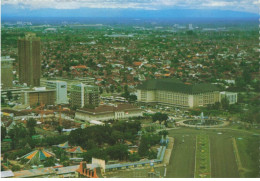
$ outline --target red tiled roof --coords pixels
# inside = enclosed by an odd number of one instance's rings
[[[72,66],[73,69],[86,69],[88,68],[84,65],[80,65],[76,66]]]
[[[141,62],[133,62],[133,65],[138,66],[139,66],[143,63]]]
[[[75,147],[72,148],[67,150],[67,152],[74,153],[82,153],[87,151],[85,150],[84,150],[79,146]]]

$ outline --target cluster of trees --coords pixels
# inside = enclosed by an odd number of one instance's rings
[[[69,157],[67,155],[66,151],[64,149],[57,147],[52,147],[52,151],[55,155],[57,160],[58,158],[60,162],[63,166],[69,166]],[[53,160],[48,161],[50,162]]]
[[[6,132],[6,128],[2,126],[1,129],[1,139],[3,139],[7,136],[9,136],[12,140],[11,145],[11,149],[18,149],[23,147],[28,143],[31,148],[33,148],[37,146],[51,146],[57,144],[58,144],[67,140],[67,136],[65,135],[61,135],[53,137],[51,136],[44,138],[38,139],[34,139],[33,140],[32,135],[36,134],[35,128],[36,124],[36,121],[33,119],[29,119],[27,122],[26,127],[21,123],[19,123],[13,126],[13,128],[9,130],[8,135]]]
[[[137,137],[137,133],[141,128],[141,122],[139,121],[119,121],[117,122],[116,122],[111,126],[107,124],[103,126],[98,125],[96,126],[88,127],[84,129],[78,128],[80,129],[73,130],[68,137],[69,143],[72,145],[78,145],[86,149],[92,149],[98,146],[100,146],[106,143],[106,144],[113,145],[121,143],[123,143],[124,140],[135,141],[136,135]]]
[[[168,115],[163,113],[157,112],[159,113],[155,113],[152,117],[152,121],[154,122],[159,121],[161,125],[162,122],[167,120],[168,119]]]
[[[239,113],[243,110],[241,110],[241,106],[238,104],[229,104],[229,101],[226,97],[222,98],[221,102],[216,102],[215,104],[211,104],[207,105],[207,107],[196,109],[190,110],[191,114],[194,115],[198,116],[202,113],[200,112],[204,112],[204,114],[211,116],[215,116],[225,113],[223,112],[235,113]]]
[[[78,145],[82,147],[88,151],[82,154],[85,161],[90,162],[92,157],[98,158],[106,160],[110,159],[117,160],[127,160],[130,156],[128,152],[128,146],[124,145],[124,140],[128,140],[132,142],[136,141],[137,134],[141,127],[141,121],[114,121],[113,125],[111,126],[107,124],[103,126],[98,125],[96,126],[88,127],[84,129],[79,128],[79,129],[71,131],[71,132],[68,138],[70,145]]]
[[[142,136],[138,151],[138,154],[142,157],[149,157],[147,158],[152,159],[156,158],[157,154],[155,151],[151,150],[151,147],[159,143],[160,141],[160,136],[157,134],[147,134]]]
[[[249,123],[256,123],[260,124],[260,118],[259,120],[260,114],[259,107],[251,107],[251,109],[241,115],[241,120]]]
[[[5,161],[7,159],[11,160],[15,160],[17,158],[24,156],[26,154],[31,152],[33,150],[29,147],[25,146],[22,147],[24,148],[19,150],[6,153],[4,153],[4,157]]]
[[[169,134],[168,131],[164,130],[160,131],[159,131],[158,135],[159,133],[159,135],[164,137],[165,139],[168,134]]]
[[[88,152],[83,153],[83,159],[88,162],[91,162],[92,157],[93,157],[106,160],[107,162],[110,158],[110,160],[127,160],[129,155],[128,148],[129,147],[123,144],[115,144],[117,145],[110,146],[106,148],[102,149],[95,148],[87,151]]]
[[[129,90],[128,89],[128,85],[125,85],[124,88],[124,93],[120,95],[125,98],[130,102],[135,102],[137,100],[137,96],[133,94],[130,94]]]
[[[83,154],[84,161],[91,162],[92,157],[93,157],[106,160],[106,161],[110,159],[115,160],[123,160],[136,161],[140,160],[141,157],[146,157],[149,159],[154,159],[158,156],[156,151],[151,149],[151,147],[159,143],[161,135],[157,134],[145,134],[147,135],[143,135],[140,144],[138,151],[138,152],[130,154],[128,151],[128,146],[125,145],[120,143],[110,146],[106,148],[95,148],[91,149],[84,153]],[[159,133],[162,134],[168,134],[168,132],[166,133]]]

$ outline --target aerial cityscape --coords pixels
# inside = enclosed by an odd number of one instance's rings
[[[197,0],[95,0],[33,0],[29,1],[17,0],[2,0],[1,6],[1,178],[260,178],[260,93],[259,2],[252,0]]]

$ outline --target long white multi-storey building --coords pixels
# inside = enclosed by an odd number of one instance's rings
[[[142,103],[155,104],[159,104],[174,107],[187,108],[191,108],[205,106],[209,104],[213,104],[220,101],[220,93],[219,88],[212,84],[205,83],[192,85],[190,84],[186,84],[176,79],[157,79],[151,80],[146,81],[142,84],[137,87],[137,100]]]

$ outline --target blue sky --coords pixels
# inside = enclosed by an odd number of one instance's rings
[[[16,11],[20,9],[22,10],[26,9],[35,10],[50,8],[51,9],[60,9],[67,10],[71,9],[90,8],[95,8],[118,9],[135,9],[152,10],[175,9],[204,9],[208,10],[212,9],[223,10],[228,10],[246,12],[254,13],[259,14],[259,0],[1,0],[2,10],[5,10],[6,7],[10,8]]]

